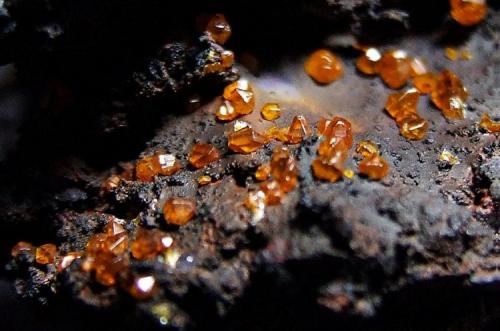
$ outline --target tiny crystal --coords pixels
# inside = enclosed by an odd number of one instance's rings
[[[377,74],[376,64],[382,57],[380,52],[375,48],[368,48],[364,53],[364,54],[359,57],[356,62],[356,66],[359,71],[363,73],[368,75],[372,75]]]
[[[266,205],[275,205],[280,204],[284,196],[284,192],[282,190],[280,185],[277,181],[272,179],[264,182],[260,184],[260,190],[264,193]]]
[[[228,136],[228,148],[237,153],[242,153],[247,154],[255,151],[259,149],[268,142],[265,136],[257,132],[251,128],[245,128],[238,131],[230,133]]]
[[[318,83],[327,84],[332,82],[340,78],[343,74],[343,66],[341,61],[333,53],[328,50],[320,49],[311,54],[309,58],[306,61],[304,66],[306,73]]]
[[[296,144],[302,142],[306,138],[311,137],[312,131],[307,121],[304,116],[300,115],[294,117],[286,135],[289,143]]]
[[[463,119],[466,106],[466,102],[468,97],[468,93],[461,81],[454,73],[448,70],[444,70],[437,78],[435,89],[431,92],[431,99],[438,109],[439,108],[447,119]]]
[[[270,175],[271,169],[270,164],[266,164],[263,164],[258,167],[255,173],[255,178],[260,181],[263,181],[268,179]]]
[[[199,176],[197,181],[200,186],[202,186],[210,184],[212,182],[212,178],[210,176],[206,175]]]
[[[479,123],[479,127],[490,133],[499,133],[500,131],[500,122],[496,121],[493,121],[490,117],[488,113],[483,113]]]
[[[382,156],[378,155],[373,155],[370,157],[366,158],[360,162],[359,167],[359,172],[364,175],[373,180],[380,180],[386,176],[389,172],[389,166],[386,160]]]
[[[192,148],[191,152],[189,156],[189,161],[192,166],[198,169],[202,168],[215,161],[219,160],[220,156],[219,152],[213,145],[205,143],[196,143]]]
[[[356,148],[356,152],[360,154],[364,158],[371,157],[369,156],[381,154],[380,153],[378,146],[373,141],[369,140],[363,140],[358,143],[358,144]]]
[[[275,149],[271,158],[270,167],[271,175],[273,179],[277,181],[283,191],[287,193],[294,189],[297,184],[298,168],[295,160],[288,149],[288,148],[283,146],[275,148]]]
[[[440,154],[438,159],[452,166],[458,164],[459,162],[459,160],[457,156],[455,155],[450,151],[446,149],[444,149]]]
[[[423,139],[426,135],[428,130],[428,122],[415,113],[410,113],[402,118],[397,122],[400,128],[401,135],[410,140],[419,140]]]
[[[57,247],[53,244],[45,244],[36,248],[35,256],[35,260],[38,264],[42,264],[43,265],[53,263],[57,254]]]
[[[209,21],[206,27],[206,31],[212,38],[216,42],[221,45],[225,44],[230,37],[232,32],[231,28],[223,14],[215,14]]]
[[[278,119],[281,115],[281,110],[278,104],[274,103],[268,103],[266,104],[265,104],[261,111],[261,115],[265,120],[272,121]]]
[[[163,210],[164,218],[168,224],[171,224],[179,226],[185,225],[187,223],[192,219],[195,214],[196,210],[196,204],[193,200],[185,198],[173,198],[166,201]]]
[[[225,87],[223,94],[223,98],[227,101],[229,101],[235,112],[237,116],[242,115],[250,114],[254,110],[255,104],[255,98],[253,90],[250,84],[247,80],[241,79]]]

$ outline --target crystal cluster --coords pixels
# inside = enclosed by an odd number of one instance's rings
[[[223,94],[223,102],[216,111],[216,117],[221,121],[231,121],[243,115],[249,114],[254,110],[255,104],[255,98],[253,90],[250,84],[247,80],[241,79],[225,87]]]
[[[397,92],[389,95],[385,108],[388,113],[396,122],[400,129],[401,135],[410,140],[421,140],[426,136],[428,129],[428,122],[417,113],[417,109],[419,97],[419,93],[417,89],[413,88],[402,92]]]

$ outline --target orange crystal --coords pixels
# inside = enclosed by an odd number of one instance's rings
[[[463,119],[466,106],[466,102],[468,97],[468,93],[461,81],[454,73],[448,70],[445,70],[438,75],[436,82],[436,86],[431,95],[431,99],[438,109],[439,108],[447,119]]]
[[[170,176],[174,174],[180,170],[181,168],[181,164],[177,158],[173,154],[157,153],[155,156],[159,165],[159,174],[165,176]]]
[[[378,146],[373,141],[369,140],[363,140],[358,143],[358,144],[356,148],[356,152],[362,155],[364,158],[369,157],[373,155],[379,155],[380,153]]]
[[[156,175],[160,175],[169,176],[177,172],[181,167],[180,163],[174,155],[170,154],[158,153],[153,154],[155,155],[147,156],[138,161],[136,165],[136,170],[135,170],[137,179],[142,181],[149,182],[153,180]]]
[[[385,177],[389,172],[389,166],[387,162],[384,158],[379,155],[373,155],[370,157],[366,158],[360,162],[359,167],[359,172],[373,180],[379,180]]]
[[[255,173],[255,178],[260,181],[263,181],[268,179],[270,175],[271,169],[271,168],[270,164],[261,164],[257,169]]]
[[[372,75],[377,74],[377,70],[376,66],[377,62],[382,58],[381,53],[375,48],[368,48],[363,55],[362,55],[357,59],[356,64],[357,69],[361,72],[368,75]]]
[[[242,153],[247,154],[255,151],[259,149],[268,142],[265,136],[257,132],[253,128],[247,127],[235,132],[230,133],[228,136],[228,148],[237,153]]]
[[[212,179],[211,177],[206,175],[201,175],[203,176],[198,177],[198,183],[200,186],[207,185],[211,183]]]
[[[224,99],[231,102],[231,105],[234,109],[237,114],[242,115],[250,114],[254,110],[255,104],[255,98],[253,90],[249,82],[245,79],[241,79],[225,87],[223,94]]]
[[[426,135],[429,127],[428,122],[417,114],[415,113],[410,113],[402,118],[397,122],[400,128],[401,135],[408,139],[413,140],[419,140],[424,139]]]
[[[229,24],[223,14],[215,14],[209,21],[206,27],[206,31],[212,38],[216,42],[221,45],[225,44],[230,37],[232,32]]]
[[[35,257],[36,262],[39,264],[49,264],[54,262],[56,254],[57,254],[57,247],[53,244],[45,244],[36,248]]]
[[[500,122],[494,121],[490,118],[489,114],[485,113],[481,116],[481,118],[479,124],[480,127],[490,133],[499,133],[500,131]]]
[[[297,184],[298,170],[296,162],[294,158],[291,154],[287,147],[282,146],[276,148],[273,152],[270,163],[271,173],[272,178],[278,182],[282,190],[287,193],[294,189]]]
[[[307,121],[304,116],[300,115],[294,117],[286,135],[289,143],[294,144],[300,143],[306,138],[311,136],[312,131]]]
[[[328,154],[337,149],[346,151],[351,148],[353,143],[352,130],[351,123],[347,120],[341,117],[334,117],[326,128],[323,133],[324,139],[320,144],[318,150],[318,155],[324,156]]]
[[[281,110],[278,104],[276,103],[266,103],[262,109],[261,111],[261,115],[265,120],[272,121],[278,119],[281,115]]]
[[[185,225],[187,223],[192,219],[195,214],[196,210],[196,204],[193,200],[185,198],[173,198],[166,201],[163,210],[164,218],[168,224],[171,224],[179,226]]]
[[[226,100],[219,107],[216,112],[216,117],[221,121],[231,121],[237,118],[239,115],[236,111],[236,110],[233,106],[230,101]]]
[[[456,61],[458,57],[458,52],[455,48],[451,47],[446,47],[445,50],[445,55],[448,59],[452,61]]]
[[[487,13],[487,6],[485,0],[450,0],[451,10],[451,15],[455,21],[464,26],[469,26],[477,24],[481,22],[485,17]]]
[[[134,258],[140,260],[144,260],[151,259],[155,257],[167,249],[171,248],[174,242],[172,237],[165,233],[159,230],[154,229],[150,230],[139,228],[136,235],[135,239],[131,245],[131,253]]]
[[[275,139],[282,142],[287,142],[288,140],[287,136],[288,128],[279,128],[275,126],[273,126],[266,131],[266,136],[270,139]]]
[[[344,165],[345,161],[347,157],[347,153],[342,150],[336,150],[327,156],[320,156],[314,160],[311,166],[313,171],[314,176],[319,179],[328,181],[332,182],[336,182],[341,179],[343,175]]]
[[[398,89],[406,85],[407,81],[410,77],[411,69],[407,55],[405,51],[399,50],[394,50],[388,52],[383,55],[381,59],[377,62],[376,69],[385,84],[394,89]]]
[[[327,119],[322,117],[318,122],[317,127],[317,135],[320,136],[324,135],[325,132],[327,128],[331,122],[331,120]]]
[[[419,92],[414,88],[413,88],[403,92],[398,92],[390,94],[386,103],[385,108],[389,115],[397,121],[402,118],[409,114],[416,113],[418,104],[419,96]]]
[[[23,241],[19,241],[11,250],[11,255],[12,257],[16,257],[20,254],[25,252],[31,254],[35,251],[35,248],[31,243]]]
[[[343,66],[341,60],[328,50],[324,49],[320,49],[311,54],[309,58],[305,61],[305,69],[306,73],[318,83],[327,84],[332,82],[340,78],[343,74]]]
[[[425,74],[428,72],[427,67],[423,60],[417,57],[413,57],[409,62],[410,68],[410,73],[411,77],[413,77]]]
[[[198,169],[202,168],[211,163],[217,161],[220,157],[219,151],[211,144],[203,143],[196,143],[192,148],[191,152],[189,156],[189,161],[192,166]]]
[[[123,255],[116,256],[109,253],[103,253],[96,257],[94,263],[93,267],[95,271],[95,275],[96,281],[102,285],[107,286],[113,286],[116,282],[117,275],[128,267],[129,263],[127,256]]]
[[[269,180],[260,184],[260,190],[264,193],[266,205],[273,205],[280,204],[283,197],[284,197],[284,193],[281,188],[280,184],[275,180]]]
[[[435,74],[431,73],[423,73],[425,74],[418,75],[413,78],[413,84],[416,89],[421,93],[426,94],[430,93],[435,89],[436,85],[436,79]]]

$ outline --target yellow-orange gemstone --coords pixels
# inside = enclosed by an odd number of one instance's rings
[[[177,158],[172,154],[157,153],[155,156],[156,159],[159,164],[159,174],[165,176],[170,176],[174,174],[180,170],[181,168],[181,164]]]
[[[221,45],[225,44],[230,37],[232,32],[229,24],[223,14],[215,14],[209,21],[206,27],[206,31],[212,38],[216,42]]]
[[[399,120],[398,123],[400,130],[401,135],[408,139],[413,140],[419,140],[424,139],[426,135],[428,130],[428,122],[415,113],[410,113]]]
[[[157,286],[155,278],[149,275],[147,276],[130,277],[122,282],[122,287],[133,297],[138,300],[145,300],[149,299],[155,295],[157,291]]]
[[[364,159],[373,155],[379,155],[380,153],[378,146],[373,141],[369,140],[363,140],[358,143],[358,144],[356,148],[356,152],[363,156]]]
[[[305,69],[306,73],[318,83],[325,84],[330,83],[340,78],[343,74],[343,66],[341,60],[328,50],[320,49],[311,54],[309,58],[305,61]]]
[[[272,121],[278,119],[281,115],[281,110],[278,104],[276,103],[266,103],[262,109],[261,111],[261,115],[265,120]]]
[[[448,70],[445,70],[438,75],[436,82],[436,86],[431,95],[431,99],[438,109],[439,108],[447,119],[463,119],[466,106],[466,102],[468,97],[468,93],[461,81],[454,73]]]
[[[155,257],[167,249],[171,248],[174,242],[172,237],[165,233],[156,229],[148,230],[139,227],[135,239],[131,245],[131,253],[134,258],[140,260],[144,260],[151,259]]]
[[[387,162],[384,158],[379,155],[372,155],[372,156],[361,161],[359,165],[359,172],[373,180],[379,180],[385,177],[389,172],[389,166]]]
[[[428,71],[427,67],[423,60],[417,57],[415,57],[410,60],[409,59],[410,71],[410,76],[413,77],[421,75],[426,74]]]
[[[480,127],[490,133],[499,133],[500,131],[500,122],[496,121],[493,121],[487,113],[484,113],[481,118],[479,124]]]
[[[485,17],[487,13],[487,6],[485,0],[450,0],[451,10],[451,15],[455,21],[464,26],[469,26],[477,24],[481,22]]]
[[[97,282],[105,286],[113,286],[116,282],[117,274],[123,271],[128,267],[129,263],[128,258],[124,255],[115,256],[109,253],[107,254],[102,254],[97,257],[94,262],[95,277]]]
[[[187,223],[192,219],[195,214],[196,210],[196,204],[193,200],[185,198],[173,198],[166,201],[163,210],[164,218],[168,224],[171,224],[179,226],[185,225]]]
[[[270,175],[271,169],[271,168],[270,164],[266,164],[268,163],[264,164],[263,164],[258,167],[255,173],[255,178],[260,181],[263,181],[268,179]]]
[[[362,55],[357,59],[356,64],[357,69],[361,72],[368,75],[373,75],[377,73],[376,65],[377,63],[381,58],[382,57],[380,52],[375,48],[368,48],[363,55]]]
[[[135,172],[137,180],[148,182],[152,181],[154,177],[158,174],[159,170],[159,165],[156,161],[154,156],[147,156],[136,162]]]
[[[409,62],[406,52],[399,50],[393,50],[395,51],[390,51],[384,54],[380,60],[376,63],[376,69],[382,79],[386,85],[394,89],[398,89],[404,86],[407,82],[410,77],[411,72],[411,68]]]
[[[231,121],[237,118],[239,115],[236,111],[236,110],[233,106],[230,101],[226,100],[219,106],[219,107],[216,111],[216,117],[221,121]]]
[[[314,176],[319,179],[328,181],[332,182],[336,182],[342,178],[344,169],[344,164],[347,157],[347,153],[342,150],[334,150],[330,155],[326,156],[320,156],[314,160],[311,166],[313,171]]]
[[[31,243],[23,241],[19,241],[11,250],[11,256],[13,257],[17,257],[19,254],[23,253],[27,253],[32,254],[35,250],[35,248]]]
[[[212,182],[212,178],[211,177],[206,175],[203,175],[197,178],[199,179],[197,180],[199,185],[202,186],[210,184]]]
[[[106,252],[107,248],[106,241],[108,237],[109,236],[104,233],[97,233],[92,236],[91,236],[86,245],[86,251],[89,256],[96,256],[103,252]]]
[[[264,193],[266,205],[273,205],[280,204],[284,196],[284,192],[283,192],[279,183],[275,180],[269,180],[260,184],[260,190]]]
[[[273,126],[266,131],[266,137],[268,137],[268,139],[274,139],[283,142],[287,142],[288,140],[287,136],[288,128],[279,128],[275,126]]]
[[[334,150],[341,150],[346,151],[351,148],[353,143],[352,130],[351,123],[347,120],[341,117],[334,117],[326,128],[323,133],[324,139],[320,144],[318,148],[318,155],[324,156],[330,153]]]
[[[473,59],[473,55],[470,51],[466,49],[467,50],[462,50],[460,54],[460,58],[463,60],[469,60]]]
[[[39,264],[49,264],[54,262],[56,254],[57,254],[57,247],[53,244],[45,244],[36,248],[35,257],[35,261]]]
[[[436,85],[436,79],[435,74],[431,73],[424,73],[413,78],[413,86],[421,93],[426,94],[430,93],[435,89]]]
[[[272,178],[277,181],[281,188],[281,190],[287,193],[293,190],[297,184],[298,170],[296,162],[294,158],[286,147],[283,146],[275,148],[275,149],[271,158],[270,166]]]
[[[238,131],[230,133],[228,136],[228,148],[237,153],[242,153],[247,154],[255,151],[259,149],[268,142],[265,136],[257,132],[251,128],[247,127]]]
[[[69,252],[61,258],[59,262],[57,267],[57,271],[60,272],[67,268],[77,259],[82,257],[83,253],[81,252]]]
[[[386,103],[385,108],[391,117],[398,121],[409,114],[413,114],[417,112],[417,109],[419,97],[419,92],[414,88],[413,88],[403,92],[398,92],[390,94]]]
[[[204,72],[207,74],[213,73],[217,73],[229,68],[233,65],[234,61],[234,54],[233,52],[228,50],[224,50],[220,55],[220,59],[216,62],[212,63],[208,63],[204,68]]]
[[[317,135],[320,136],[324,135],[325,132],[327,128],[331,122],[331,120],[327,119],[322,117],[318,122],[317,127]]]
[[[302,142],[306,138],[311,137],[312,131],[307,121],[304,116],[300,115],[294,117],[286,135],[289,143],[296,144]]]
[[[456,61],[458,57],[458,52],[455,48],[451,47],[446,47],[445,50],[445,54],[446,58],[447,58],[452,61]]]
[[[192,166],[198,169],[204,167],[213,162],[217,161],[220,157],[219,151],[211,144],[203,143],[196,143],[192,148],[191,152],[189,156],[189,161]]]
[[[235,112],[239,115],[243,115],[250,114],[254,110],[255,104],[255,98],[253,90],[249,82],[245,79],[241,79],[225,87],[223,94],[224,99],[231,102],[231,106],[234,108]]]
[[[110,217],[105,227],[104,228],[104,233],[109,236],[114,236],[119,234],[126,233],[126,231],[122,225],[116,221],[114,217]]]

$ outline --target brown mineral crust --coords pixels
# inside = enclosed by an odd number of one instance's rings
[[[418,312],[429,313],[435,299],[448,289],[459,294],[489,287],[497,278],[498,254],[495,250],[496,210],[486,202],[489,198],[498,207],[500,180],[498,176],[498,143],[493,135],[483,134],[473,126],[479,121],[480,112],[468,112],[471,118],[450,125],[427,101],[420,102],[419,109],[432,124],[428,138],[421,142],[408,141],[398,136],[398,129],[383,110],[388,91],[381,82],[371,82],[351,72],[334,88],[326,90],[328,97],[336,99],[334,113],[350,119],[353,125],[354,144],[368,138],[380,146],[382,154],[391,165],[391,172],[384,183],[371,182],[357,178],[352,182],[322,183],[314,181],[310,170],[319,142],[315,136],[289,148],[297,158],[300,171],[298,188],[287,195],[282,205],[266,208],[265,218],[254,226],[249,212],[242,206],[257,166],[269,161],[276,141],[249,155],[228,154],[223,125],[215,122],[208,106],[195,113],[165,122],[150,141],[144,155],[164,147],[186,158],[195,138],[209,141],[221,151],[222,160],[202,171],[218,181],[199,190],[197,182],[200,172],[185,168],[171,177],[161,177],[155,184],[124,180],[101,201],[91,194],[107,176],[91,175],[78,185],[90,195],[98,212],[87,212],[75,202],[47,197],[53,209],[48,214],[58,216],[43,221],[57,228],[57,244],[62,253],[83,249],[90,235],[102,231],[109,217],[103,211],[126,220],[126,230],[133,233],[137,221],[150,227],[166,230],[159,211],[168,198],[176,196],[196,196],[198,206],[196,220],[175,231],[175,241],[182,255],[174,270],[159,260],[131,263],[132,271],[152,271],[161,291],[159,300],[168,302],[185,323],[228,329],[247,329],[256,324],[264,329],[273,323],[307,329],[312,320],[303,314],[312,312],[322,322],[352,314],[354,321],[346,317],[342,322],[370,330],[370,320],[362,317],[384,314],[384,305],[392,300],[395,308],[408,301],[407,289],[420,285],[427,286],[428,298],[420,305],[406,304]],[[97,287],[91,276],[80,271],[80,261],[76,261],[58,276],[50,267],[38,266],[21,254],[10,265],[19,292],[42,301],[52,296],[51,287],[57,287],[57,296],[70,295],[96,307],[121,307],[117,319],[125,329],[133,327],[123,322],[123,315],[136,310],[155,320],[150,313],[158,300],[125,307],[122,303],[131,298],[118,288],[104,289]],[[495,72],[488,69],[495,45],[484,31],[472,37],[485,49],[457,71],[471,94],[470,109],[492,111],[498,96],[484,86],[494,86]],[[308,90],[308,82],[297,81],[297,88],[310,93],[322,108],[318,113],[301,104],[296,107],[291,100],[277,100],[291,111],[276,122],[280,126],[288,125],[294,116],[307,114],[313,127],[320,116],[331,118],[331,101],[321,92]],[[432,63],[440,63],[428,39],[415,38],[400,47],[427,54]],[[444,147],[452,149],[462,162],[449,170],[440,169],[437,157]],[[451,297],[440,309],[450,306],[465,307]],[[22,232],[17,234],[17,240],[28,240]],[[255,321],[255,315],[265,316],[264,322]],[[477,200],[484,200],[485,208],[479,208]],[[385,311],[385,318],[393,315]]]

